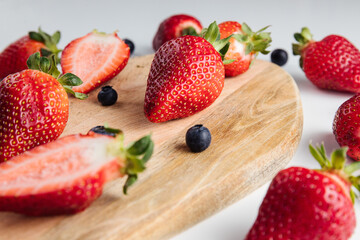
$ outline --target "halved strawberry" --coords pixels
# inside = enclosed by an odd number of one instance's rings
[[[68,44],[62,52],[61,63],[62,71],[65,73],[72,73],[82,78],[83,84],[72,89],[76,92],[87,93],[94,89],[100,85],[116,76],[127,64],[130,54],[130,50],[127,44],[126,44],[118,37],[116,33],[107,34],[94,30],[94,31],[80,38],[74,40]]]
[[[14,157],[12,161],[0,164],[0,211],[10,211],[33,216],[77,213],[83,210],[102,194],[103,184],[118,177],[129,175],[124,187],[124,194],[127,188],[137,180],[137,173],[142,172],[145,168],[144,164],[151,156],[153,149],[153,143],[149,135],[142,138],[125,149],[123,142],[123,135],[119,130],[116,138],[90,132],[86,135],[79,134],[67,136],[50,143],[35,148],[23,154]]]
[[[226,77],[231,77],[236,76],[243,73],[247,71],[251,65],[251,64],[259,52],[266,54],[270,52],[265,49],[269,46],[271,41],[270,32],[263,32],[267,27],[263,28],[256,32],[253,32],[247,24],[243,23],[243,24],[233,21],[228,21],[219,24],[221,39],[227,38],[230,36],[234,37],[230,39],[230,46],[225,57],[226,60],[232,59],[236,61],[225,65],[225,73]]]

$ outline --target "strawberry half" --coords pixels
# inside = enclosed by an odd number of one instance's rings
[[[186,35],[196,35],[200,34],[202,30],[202,26],[198,19],[195,18],[195,17],[183,14],[174,15],[166,19],[160,24],[158,29],[153,39],[153,49],[156,51],[166,42],[172,39]]]
[[[54,54],[50,59],[44,57],[40,57],[40,53],[38,52],[29,57],[28,63],[29,69],[14,74],[10,74],[0,82],[0,163],[8,160],[12,157],[17,155],[38,145],[52,141],[56,139],[60,136],[64,129],[68,120],[69,110],[69,104],[68,97],[66,92],[72,93],[79,98],[85,98],[86,95],[75,93],[71,90],[72,86],[78,85],[82,83],[80,79],[72,74],[61,75],[56,67]]]
[[[0,164],[0,211],[9,211],[28,215],[37,216],[63,214],[70,214],[82,211],[101,195],[104,184],[118,177],[129,175],[124,187],[125,194],[128,187],[136,181],[138,172],[142,172],[153,151],[153,143],[150,136],[146,136],[125,148],[123,144],[123,135],[121,131],[116,138],[89,132],[87,136],[78,134],[64,137],[55,141],[33,149],[21,155],[14,157],[12,161]]]
[[[56,45],[60,39],[60,32],[58,31],[51,36],[44,32],[39,28],[38,32],[29,32],[29,34],[19,39],[11,44],[3,50],[0,55],[0,80],[10,74],[18,72],[27,69],[27,59],[33,54],[40,51],[43,56],[50,56],[51,54],[55,54],[57,64],[59,61],[57,54],[62,51],[58,49]]]
[[[230,36],[234,37],[230,39],[230,46],[224,58],[227,60],[233,59],[233,62],[225,65],[225,73],[226,77],[233,77],[241,74],[247,71],[258,54],[259,52],[263,54],[268,54],[267,47],[269,47],[272,40],[269,32],[262,32],[268,28],[268,27],[263,28],[256,32],[253,32],[248,25],[244,23],[241,25],[240,23],[233,21],[228,21],[219,24],[220,33],[221,39],[227,38]]]
[[[229,46],[228,39],[219,40],[219,29],[214,21],[204,33],[204,38],[189,35],[170,40],[163,44],[155,54],[148,77],[144,103],[144,108],[145,114],[149,121],[157,123],[179,118],[183,118],[194,114],[204,109],[212,104],[220,94],[223,88],[224,84],[225,73],[222,58]]]
[[[330,35],[319,41],[313,40],[312,35],[307,27],[303,28],[302,29],[301,33],[295,33],[294,36],[298,43],[293,44],[293,54],[301,56],[300,61],[300,65],[308,79],[319,88],[340,91],[354,92],[356,93],[360,92],[360,51],[350,42],[344,37],[336,35]]]
[[[350,238],[356,226],[356,218],[353,203],[355,195],[352,189],[352,184],[356,189],[360,190],[359,179],[351,174],[360,168],[359,163],[354,163],[345,167],[346,155],[346,148],[339,149],[334,151],[331,156],[331,160],[327,159],[324,145],[315,149],[310,144],[310,151],[323,168],[319,170],[312,170],[301,167],[293,167],[280,171],[274,178],[260,207],[258,216],[246,238],[247,240],[270,239],[333,240],[346,240]]]
[[[126,44],[118,37],[116,33],[108,34],[94,30],[94,31],[80,38],[74,40],[67,45],[62,52],[61,65],[63,73],[73,73],[82,79],[83,83],[79,86],[73,88],[74,92],[87,93],[116,76],[127,64],[130,54],[130,50],[127,44]]]

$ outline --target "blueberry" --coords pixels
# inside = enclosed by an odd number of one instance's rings
[[[110,86],[104,86],[103,88],[102,86],[100,93],[99,91],[97,98],[98,96],[98,101],[104,106],[108,106],[112,105],[117,101],[118,95],[116,91]]]
[[[105,127],[103,126],[97,126],[92,128],[88,131],[91,132],[91,131],[93,132],[104,135],[108,135],[114,137],[116,136],[116,133],[115,132],[111,132],[107,131]]]
[[[135,47],[134,43],[130,40],[128,39],[124,39],[125,45],[126,43],[129,47],[130,49],[130,53],[131,55],[134,51]]]
[[[271,61],[276,64],[280,66],[282,66],[286,64],[288,59],[288,55],[286,51],[282,49],[275,49],[271,54]]]
[[[211,142],[211,136],[210,132],[207,128],[200,124],[194,126],[189,129],[188,130],[186,134],[186,143],[192,152],[201,152],[208,148]]]

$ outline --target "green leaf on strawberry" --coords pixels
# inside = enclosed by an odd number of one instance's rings
[[[69,93],[73,95],[77,98],[79,99],[83,99],[87,98],[87,95],[83,93],[74,92],[72,89],[73,86],[78,86],[82,84],[82,80],[78,77],[75,75],[71,73],[67,73],[63,75],[62,76],[56,66],[56,58],[54,54],[48,57],[41,57],[39,52],[36,52],[30,56],[27,62],[28,68],[41,71],[50,75],[57,79],[59,83],[63,86],[67,93]]]
[[[61,35],[59,31],[57,31],[51,36],[45,32],[41,30],[39,26],[38,32],[32,31],[30,31],[28,35],[29,35],[30,39],[40,42],[44,43],[46,47],[47,48],[43,48],[39,51],[41,51],[42,56],[49,56],[52,54],[56,55],[55,56],[55,62],[57,65],[60,61],[60,57],[59,59],[58,55],[62,50],[57,48],[57,44],[59,43]]]

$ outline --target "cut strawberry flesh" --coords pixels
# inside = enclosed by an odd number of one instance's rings
[[[130,49],[115,33],[111,34],[107,34],[95,32],[92,32],[81,38],[72,41],[64,50],[62,54],[61,63],[62,69],[64,73],[72,73],[78,76],[83,82],[83,84],[79,86],[73,87],[74,92],[78,92],[87,93],[101,84],[109,80],[115,76],[126,66],[130,53]]]
[[[119,159],[107,153],[107,145],[113,138],[96,134],[93,136],[74,135],[63,138],[49,144],[35,148],[31,151],[15,157],[10,161],[0,164],[0,197],[9,196],[23,196],[47,193],[74,187],[87,179],[101,175],[104,183],[105,182],[120,175],[119,169],[125,162],[119,162]]]

